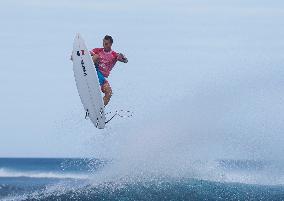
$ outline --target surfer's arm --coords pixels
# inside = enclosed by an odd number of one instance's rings
[[[99,59],[99,54],[98,54],[100,50],[100,48],[96,48],[92,49],[91,51],[89,51],[91,56],[94,63],[95,64],[97,64],[98,63],[100,58]]]
[[[92,59],[95,65],[96,64],[99,62],[99,55],[95,54],[92,54],[94,55],[90,55],[92,56]]]

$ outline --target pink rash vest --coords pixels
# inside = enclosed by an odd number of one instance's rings
[[[108,77],[110,73],[110,72],[118,60],[121,60],[120,56],[121,55],[115,52],[116,51],[111,50],[108,52],[105,51],[104,48],[94,48],[94,49],[90,51],[90,52],[92,56],[95,54],[99,56],[98,68],[101,73],[106,77]]]

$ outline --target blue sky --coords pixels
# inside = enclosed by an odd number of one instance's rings
[[[1,48],[0,53],[2,62],[0,76],[1,84],[0,117],[1,125],[0,156],[11,157],[64,157],[90,156],[107,157],[128,157],[129,152],[139,157],[146,146],[153,155],[168,154],[165,150],[170,149],[174,153],[182,155],[199,152],[198,157],[231,158],[277,158],[283,156],[283,119],[284,103],[283,96],[284,72],[283,68],[284,4],[280,1],[229,1],[221,0],[213,1],[129,1],[49,1],[37,0],[18,1],[0,1],[0,40]],[[113,49],[126,54],[129,59],[129,64],[117,64],[109,79],[114,92],[108,111],[119,109],[129,109],[136,115],[131,119],[116,119],[104,132],[94,128],[90,121],[84,121],[84,112],[75,85],[71,63],[69,59],[74,36],[78,31],[82,34],[89,48],[100,47],[103,36],[110,33],[114,39]]]

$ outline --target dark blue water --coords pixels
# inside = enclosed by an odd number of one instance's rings
[[[220,160],[217,162],[219,171],[223,174],[219,179],[202,178],[186,176],[179,177],[161,176],[126,177],[122,177],[118,179],[108,180],[103,178],[109,173],[103,173],[106,168],[112,163],[95,159],[66,159],[62,158],[58,159],[30,158],[0,158],[0,200],[117,200],[121,201],[130,200],[206,200],[237,200],[241,201],[252,200],[284,200],[284,178],[282,164],[276,162]]]

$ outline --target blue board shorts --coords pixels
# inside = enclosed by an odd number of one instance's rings
[[[100,86],[101,86],[107,81],[103,74],[101,72],[98,68],[97,66],[96,69],[99,81]]]

